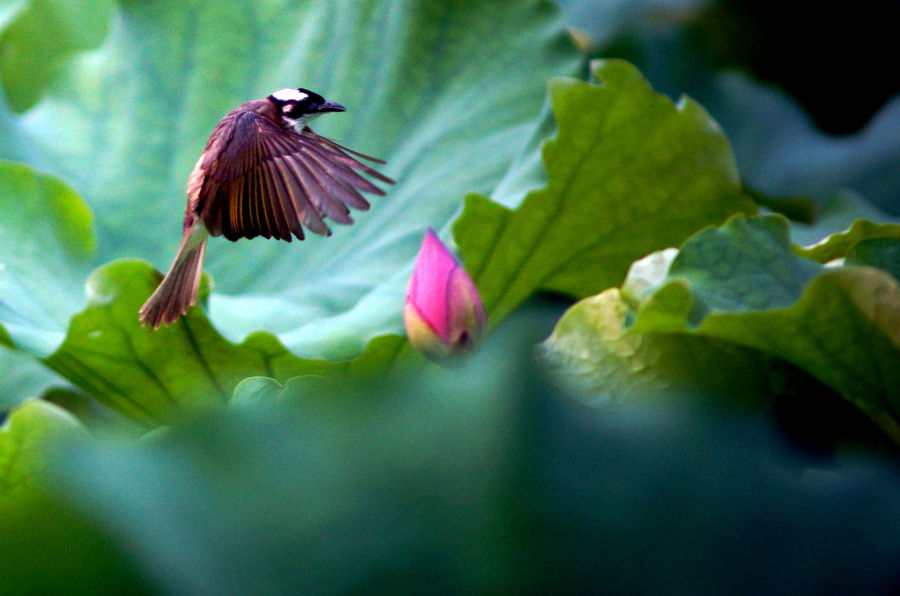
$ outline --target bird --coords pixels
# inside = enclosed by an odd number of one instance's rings
[[[345,107],[305,88],[284,88],[265,98],[242,103],[227,113],[214,128],[199,159],[188,178],[182,241],[170,268],[156,289],[139,310],[139,321],[152,330],[177,321],[196,301],[208,236],[222,236],[231,241],[260,236],[291,242],[292,238],[304,240],[304,228],[318,235],[332,235],[325,218],[340,224],[353,224],[349,207],[365,211],[371,206],[361,193],[384,195],[385,191],[364,175],[387,184],[395,182],[360,160],[381,164],[387,162],[350,149],[314,132],[308,123],[325,113],[346,111]]]

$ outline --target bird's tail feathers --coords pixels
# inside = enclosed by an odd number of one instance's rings
[[[195,304],[201,276],[207,236],[206,228],[199,222],[187,230],[171,267],[155,291],[139,310],[141,323],[155,330],[162,324],[171,324],[184,314],[191,305]]]

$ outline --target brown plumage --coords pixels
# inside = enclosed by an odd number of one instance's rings
[[[188,198],[183,227],[184,237],[172,266],[156,290],[140,309],[140,321],[154,329],[177,320],[195,301],[201,273],[207,235],[223,235],[231,241],[259,236],[291,241],[293,237],[304,239],[304,227],[316,234],[331,235],[326,218],[341,224],[351,224],[350,207],[366,211],[370,206],[361,192],[383,195],[384,191],[359,172],[391,185],[393,181],[360,161],[385,162],[351,150],[313,132],[306,123],[322,113],[345,110],[338,104],[324,101],[321,96],[305,89],[284,89],[266,98],[241,104],[224,116],[213,130],[205,148],[189,178],[187,188]]]

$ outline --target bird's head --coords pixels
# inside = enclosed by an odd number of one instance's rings
[[[300,133],[309,122],[323,113],[330,112],[341,112],[347,109],[343,106],[335,102],[327,101],[319,94],[304,88],[285,88],[272,93],[267,99],[274,104],[276,113],[280,116],[285,125]]]

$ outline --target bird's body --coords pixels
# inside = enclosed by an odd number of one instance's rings
[[[349,206],[365,211],[370,205],[359,192],[384,194],[383,190],[364,177],[359,172],[388,183],[393,182],[356,158],[384,163],[351,150],[313,132],[306,124],[324,112],[344,111],[343,107],[305,89],[282,89],[266,98],[242,103],[224,116],[213,130],[203,152],[189,177],[182,243],[171,267],[155,292],[140,309],[140,320],[154,329],[177,320],[196,300],[207,237],[223,235],[231,241],[259,236],[291,241],[293,237],[304,239],[304,227],[316,234],[331,235],[324,218],[343,224],[351,224]]]

